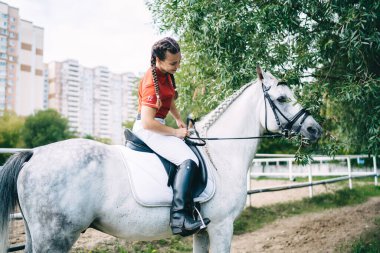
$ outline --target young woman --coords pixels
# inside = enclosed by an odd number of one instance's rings
[[[188,133],[185,123],[183,122],[175,104],[175,99],[177,95],[175,88],[174,74],[180,66],[181,57],[180,48],[177,42],[171,38],[167,37],[156,42],[152,47],[151,60],[151,67],[145,74],[140,83],[138,92],[139,100],[138,116],[133,128],[133,132],[149,146],[153,150],[160,155],[178,166],[178,170],[172,186],[173,190],[173,197],[172,206],[170,212],[170,224],[173,234],[179,234],[184,236],[196,233],[200,229],[202,222],[193,218],[192,213],[193,206],[190,191],[192,184],[194,172],[197,168],[198,164],[198,159],[187,145],[183,141]],[[173,128],[165,125],[165,118],[169,112],[174,118],[177,124],[178,128]],[[203,222],[210,223],[209,219],[205,218]]]

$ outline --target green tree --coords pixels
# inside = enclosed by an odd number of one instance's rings
[[[23,125],[25,120],[23,117],[18,116],[14,113],[10,112],[5,112],[0,118],[0,148],[19,148],[24,147],[24,144],[22,138],[21,139]],[[2,165],[11,154],[0,154],[0,165]]]
[[[371,154],[379,154],[380,148],[380,62],[380,1],[354,0],[332,0],[328,1],[296,0],[253,1],[247,0],[218,0],[214,1],[202,0],[150,0],[147,4],[153,14],[156,23],[162,31],[172,31],[178,35],[184,56],[181,70],[177,77],[180,93],[179,107],[183,110],[192,111],[197,116],[205,114],[240,86],[256,78],[255,66],[258,62],[277,76],[288,81],[296,90],[302,102],[322,124],[326,134],[323,143],[331,147],[349,152],[365,152]],[[332,136],[338,137],[341,145],[337,147],[331,143]]]
[[[69,129],[68,120],[60,115],[58,112],[52,109],[45,110],[41,110],[37,112],[33,115],[27,117],[25,123],[23,133],[23,138],[26,146],[31,148],[67,139],[74,137],[73,133]]]
[[[124,121],[122,125],[125,130],[125,128],[132,129],[135,121]]]
[[[3,116],[0,117],[0,147],[5,148],[20,148],[24,146],[24,144],[21,137],[22,132],[22,128],[25,120],[23,117],[18,116],[14,113],[10,112],[5,112]]]
[[[112,144],[112,140],[108,138],[102,138],[90,135],[91,134],[87,134],[82,137],[85,139],[93,140],[104,143],[105,144]]]

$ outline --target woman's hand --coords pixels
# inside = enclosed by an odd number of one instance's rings
[[[185,128],[177,128],[179,129],[174,129],[174,136],[180,138],[180,139],[184,139],[188,134],[188,130]]]

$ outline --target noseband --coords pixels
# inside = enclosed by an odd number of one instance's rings
[[[268,92],[271,88],[264,85],[263,81],[262,84],[262,88],[264,96],[265,112],[265,128],[267,132],[270,132],[267,127],[267,104],[265,100],[267,100],[273,112],[278,126],[281,130],[282,134],[286,137],[289,137],[290,135],[297,134],[300,132],[302,125],[308,116],[310,115],[306,109],[302,109],[290,119],[286,117],[276,105],[271,98]],[[284,125],[280,122],[278,113],[279,114],[288,122]],[[293,132],[292,130],[293,126],[298,120],[298,119],[302,117],[297,127]],[[286,82],[280,82],[276,85],[287,85]]]

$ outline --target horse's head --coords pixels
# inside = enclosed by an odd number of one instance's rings
[[[315,141],[319,139],[322,133],[322,128],[314,119],[297,101],[293,93],[286,83],[280,82],[272,75],[268,72],[263,72],[258,65],[257,70],[258,77],[262,84],[264,101],[260,109],[260,122],[263,128],[271,132],[286,132],[299,133],[303,136],[311,141]]]

